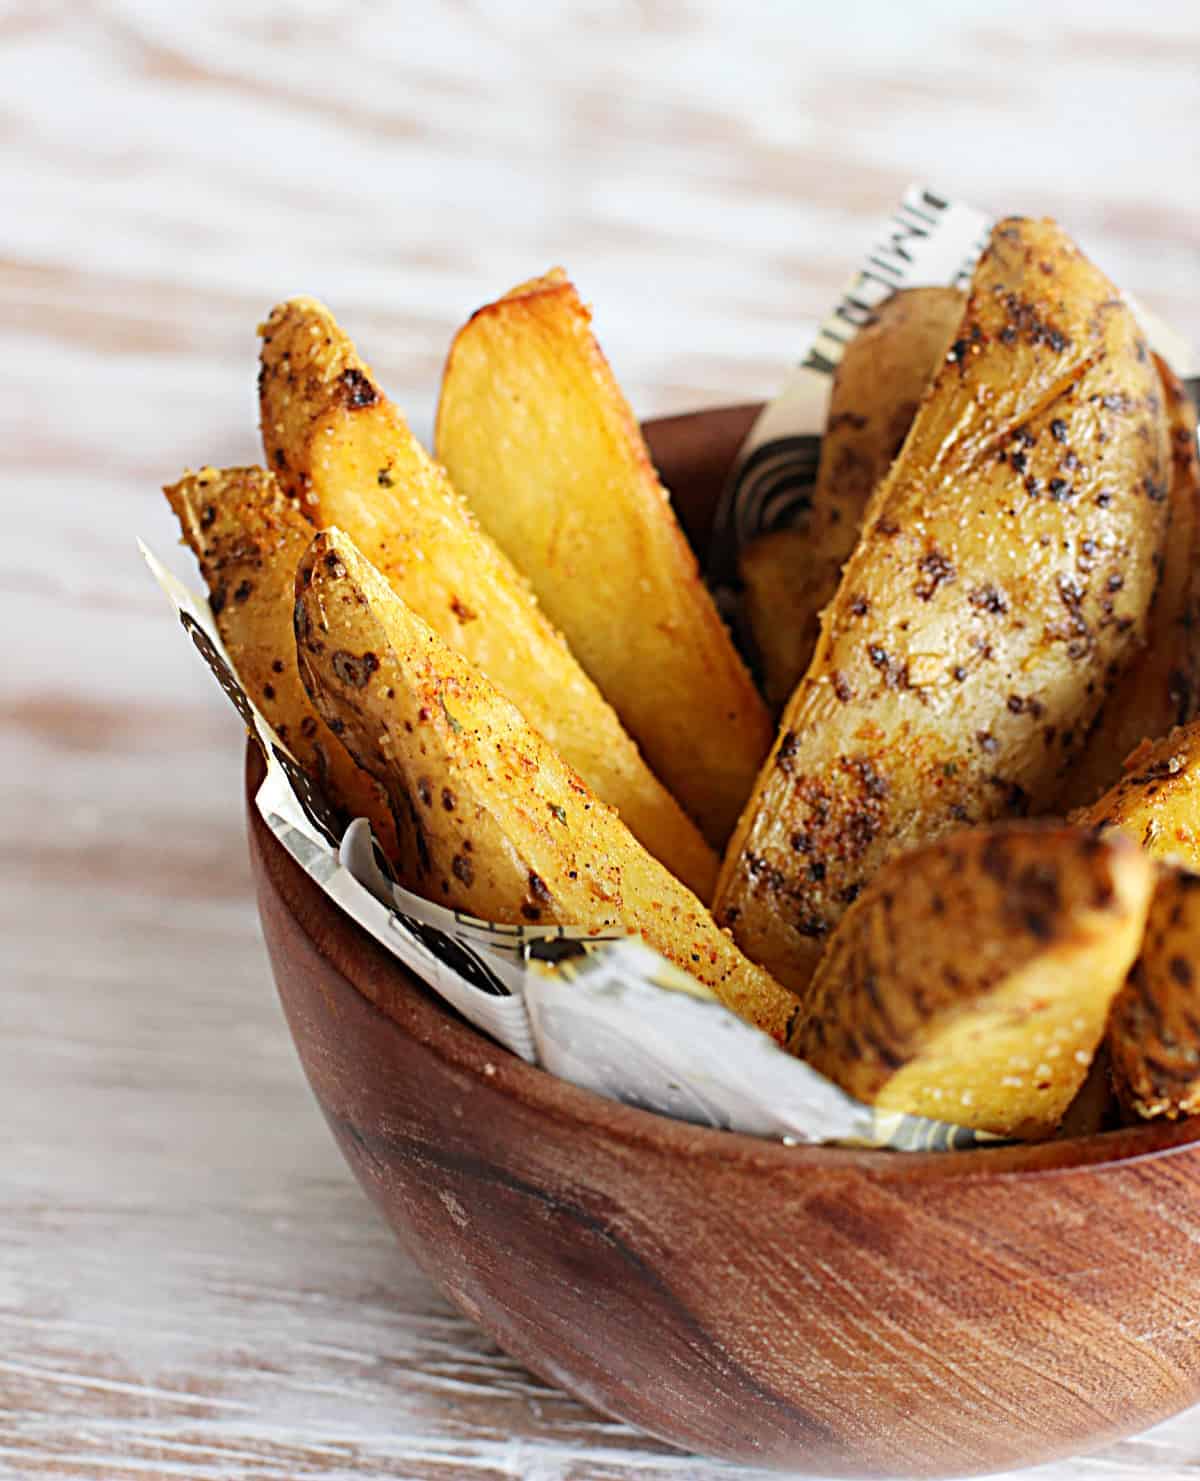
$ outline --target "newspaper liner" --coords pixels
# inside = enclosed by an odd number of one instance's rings
[[[199,652],[264,752],[267,774],[254,800],[269,829],[305,873],[356,922],[471,1022],[521,1058],[602,1096],[695,1123],[798,1143],[840,1143],[906,1150],[959,1150],[998,1141],[987,1133],[865,1106],[723,1007],[690,977],[633,936],[567,928],[496,925],[441,907],[400,888],[385,874],[366,819],[353,821],[339,840],[337,823],[326,803],[240,686],[206,601],[190,592],[142,545],[143,554]],[[967,282],[992,224],[979,212],[912,187],[779,396],[762,411],[746,441],[717,515],[708,577],[727,604],[733,599],[737,553],[747,539],[794,522],[812,492],[833,375],[848,340],[873,310],[898,288]],[[1138,311],[1153,345],[1186,378],[1200,369],[1178,337]]]

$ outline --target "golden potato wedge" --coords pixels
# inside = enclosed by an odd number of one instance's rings
[[[1052,1136],[1083,1083],[1104,1032],[1108,1011],[1139,948],[1155,878],[1154,866],[1129,840],[1059,825],[1024,823],[966,829],[885,864],[841,921],[805,994],[789,1046],[851,1094],[868,1103],[1021,1139]]]
[[[771,742],[770,718],[720,618],[647,452],[637,424],[592,333],[590,313],[561,269],[521,286],[477,312],[457,334],[447,360],[437,417],[436,452],[483,525],[530,580],[544,608],[633,735],[647,760],[715,845],[724,845]]]
[[[316,537],[297,579],[296,628],[300,671],[313,701],[356,758],[383,786],[391,801],[406,872],[426,897],[495,922],[561,924],[599,930],[626,927],[697,979],[727,1006],[781,1041],[796,999],[742,955],[693,894],[642,848],[611,809],[601,802],[514,706],[399,600],[344,533],[332,529]]]
[[[742,605],[758,655],[764,697],[775,711],[782,708],[805,669],[815,644],[818,613],[814,616],[810,574],[813,561],[810,533],[802,526],[769,532],[747,543],[738,556],[738,572],[743,586]]]
[[[892,468],[871,502],[870,517],[822,621],[822,635],[810,668],[785,710],[777,742],[726,853],[714,911],[749,953],[788,986],[801,989],[811,974],[828,933],[868,879],[891,857],[965,823],[1049,810],[1110,686],[1144,637],[1164,527],[1169,457],[1158,375],[1132,315],[1112,286],[1052,223],[1014,220],[999,223],[975,274],[964,322]]]
[[[263,443],[282,483],[318,527],[337,525],[351,535],[396,591],[442,638],[479,668],[611,806],[650,851],[707,900],[715,877],[716,860],[691,820],[647,765],[617,717],[540,609],[525,580],[478,525],[440,468],[422,448],[327,309],[308,298],[278,305],[264,326],[260,394]]]
[[[189,473],[163,490],[199,563],[220,635],[239,679],[253,703],[344,819],[367,817],[383,850],[396,863],[396,838],[390,810],[381,788],[367,773],[358,768],[313,707],[298,676],[293,628],[294,590],[297,567],[312,538],[312,529],[281,490],[272,474],[256,467],[209,469]]]
[[[1200,875],[1170,866],[1160,866],[1159,880],[1147,922],[1142,949],[1112,1007],[1107,1038],[1118,1100],[1129,1114],[1140,1119],[1175,1118],[1200,1113]]]
[[[785,703],[808,667],[818,639],[820,612],[835,594],[843,566],[855,547],[870,497],[898,453],[922,399],[956,335],[966,307],[966,295],[956,288],[932,286],[901,290],[883,303],[849,342],[834,377],[812,504],[794,528],[762,536],[745,547],[739,559],[746,613],[761,660],[766,698],[777,709]]]
[[[1174,861],[1200,873],[1200,720],[1174,729],[1155,743],[1145,742],[1128,758],[1126,769],[1120,780],[1095,803],[1072,814],[1072,822],[1104,830],[1119,828],[1132,836],[1147,854],[1159,859]]]
[[[1125,761],[1141,741],[1159,739],[1173,726],[1186,724],[1196,716],[1200,702],[1200,461],[1197,456],[1196,411],[1184,387],[1166,363],[1156,356],[1166,406],[1172,456],[1167,537],[1160,583],[1151,608],[1147,646],[1133,658],[1107,700],[1077,766],[1069,774],[1057,809],[1066,812],[1091,802],[1119,778]]]

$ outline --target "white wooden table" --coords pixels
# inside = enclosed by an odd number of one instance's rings
[[[563,260],[596,303],[602,339],[643,414],[770,394],[880,217],[914,175],[989,207],[1059,215],[1126,287],[1200,338],[1200,13],[1192,0],[1142,7],[1092,0],[1064,24],[1050,5],[635,3],[402,5],[272,0],[0,0],[0,480],[7,537],[0,555],[0,788],[6,845],[0,860],[0,1476],[250,1478],[358,1477],[703,1478],[733,1473],[673,1453],[545,1388],[494,1351],[409,1265],[351,1180],[309,1099],[269,982],[244,862],[238,725],[184,645],[133,551],[135,532],[166,550],[174,538],[157,486],[188,464],[254,459],[254,326],[275,298],[303,290],[332,303],[420,429],[428,426],[448,336],[471,307],[550,263]],[[1045,1477],[1182,1477],[1200,1468],[1200,1411],[1096,1458],[1047,1468]]]

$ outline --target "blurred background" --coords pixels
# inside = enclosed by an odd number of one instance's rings
[[[420,432],[428,432],[448,339],[473,307],[555,262],[566,265],[595,307],[600,338],[641,415],[770,396],[905,185],[915,180],[989,210],[1057,216],[1112,276],[1194,341],[1200,340],[1200,16],[1195,0],[1088,4],[726,0],[398,3],[381,0],[0,0],[0,483],[10,538],[0,560],[0,808],[10,843],[0,859],[0,926],[7,960],[0,1026],[0,1348],[0,1474],[123,1474],[236,1475],[461,1475],[699,1475],[651,1444],[551,1394],[491,1351],[406,1265],[344,1171],[304,1088],[270,987],[254,914],[241,821],[239,724],[187,647],[135,553],[135,534],[169,555],[176,539],[158,488],[188,465],[256,459],[255,328],[275,299],[308,292],[329,302]],[[1189,1450],[1196,1421],[1111,1456],[1105,1475],[1131,1474]]]

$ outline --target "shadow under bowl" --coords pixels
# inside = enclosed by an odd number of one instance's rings
[[[351,1168],[407,1249],[450,1300],[513,1357],[589,1404],[685,1450],[811,1475],[942,1476],[1018,1467],[1096,1447],[1148,1426],[1200,1399],[1200,1129],[1195,1122],[1155,1124],[1073,1141],[955,1153],[904,1154],[783,1144],[696,1127],[607,1101],[527,1065],[477,1032],[334,906],[273,839],[252,803],[262,764],[252,746],[247,759],[248,830],[263,930],[287,1019],[311,1087]],[[740,406],[648,423],[645,433],[691,539],[702,548],[727,471],[757,408]]]

